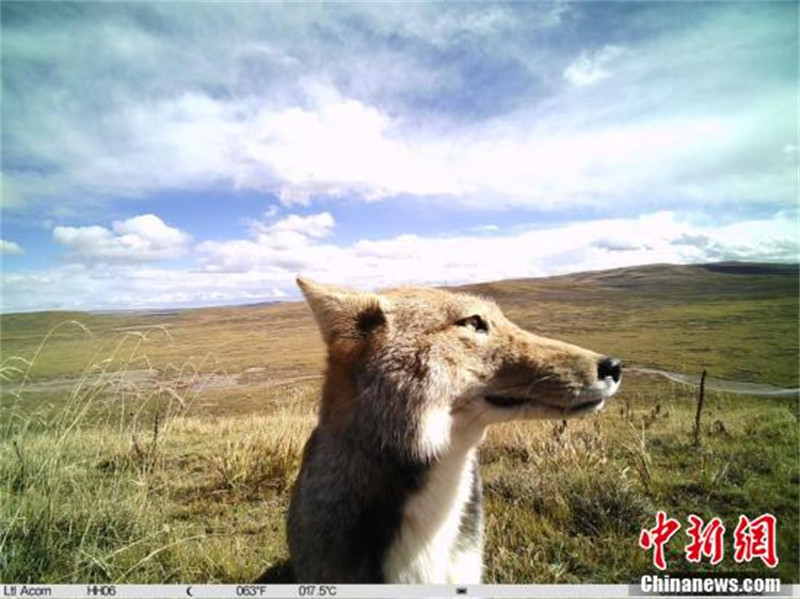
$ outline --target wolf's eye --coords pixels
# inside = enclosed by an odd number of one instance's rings
[[[469,327],[473,328],[477,332],[488,333],[488,324],[480,315],[474,315],[469,317],[462,319],[456,322],[457,326],[465,327]]]

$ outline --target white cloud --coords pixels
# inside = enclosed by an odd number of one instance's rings
[[[120,221],[115,221],[112,225],[112,230],[122,240],[130,238],[144,240],[153,247],[164,248],[182,245],[188,241],[188,236],[179,230],[168,226],[159,218],[152,214],[147,214]]]
[[[615,238],[611,237],[602,237],[591,242],[590,247],[608,250],[612,252],[646,250],[650,250],[653,248],[649,244],[641,245],[638,243],[629,241],[623,237],[619,237]]]
[[[23,248],[18,244],[14,242],[0,239],[0,254],[7,255],[20,255],[24,253]]]
[[[113,221],[111,229],[100,226],[73,227],[69,226],[58,226],[53,229],[53,240],[67,247],[73,259],[92,261],[127,262],[136,262],[171,259],[180,257],[185,254],[191,236],[175,228],[168,226],[158,217],[152,214],[146,214],[119,221]]]
[[[263,110],[251,118],[252,124],[232,126],[228,146],[241,144],[239,165],[230,173],[239,187],[260,189],[277,193],[285,205],[308,204],[313,197],[353,197],[371,201],[403,195],[440,198],[473,207],[498,209],[511,206],[550,209],[600,205],[609,201],[635,210],[643,196],[653,205],[702,200],[711,203],[787,201],[796,196],[797,180],[776,147],[773,160],[761,157],[758,165],[744,158],[752,147],[766,149],[777,132],[774,126],[777,107],[765,106],[759,111],[708,116],[687,115],[610,125],[576,120],[562,112],[544,116],[524,112],[434,135],[422,130],[406,130],[402,122],[372,106],[328,92],[318,94],[315,106],[275,112]],[[713,180],[706,173],[715,172]]]
[[[11,177],[5,172],[3,174],[2,180],[0,180],[0,198],[2,198],[2,206],[4,210],[13,210],[22,208],[25,204],[23,194],[19,187]]]
[[[563,75],[565,79],[573,85],[582,87],[592,85],[602,80],[609,78],[611,74],[605,67],[625,51],[623,47],[612,45],[607,45],[596,51],[584,51],[564,70]]]
[[[250,238],[203,242],[196,247],[200,268],[170,269],[94,260],[42,271],[2,273],[4,310],[55,308],[96,309],[119,308],[146,308],[253,302],[286,297],[299,298],[294,279],[297,274],[361,288],[378,288],[403,284],[454,284],[524,277],[543,276],[653,263],[691,263],[726,260],[798,261],[798,234],[796,213],[782,213],[766,219],[744,221],[723,225],[693,224],[670,212],[658,212],[644,216],[578,222],[520,231],[510,235],[463,235],[448,237],[426,237],[410,234],[384,239],[364,239],[348,245],[336,245],[326,239],[334,224],[321,214],[300,217],[292,214],[270,225],[296,236],[291,245],[277,244],[253,228]]]
[[[52,309],[96,310],[101,309],[147,309],[262,302],[283,299],[293,283],[291,277],[282,279],[261,273],[209,273],[197,271],[157,268],[128,264],[111,265],[99,263],[94,265],[73,264],[36,272],[3,273],[3,310],[7,312]]]
[[[307,237],[292,247],[278,247],[257,239],[207,242],[199,246],[205,270],[215,272],[262,272],[290,279],[293,272],[358,286],[377,287],[409,283],[439,284],[546,275],[659,262],[684,263],[731,259],[746,260],[787,261],[796,259],[798,244],[795,216],[782,214],[770,219],[746,221],[722,226],[697,226],[683,220],[672,212],[659,212],[636,218],[603,219],[528,230],[511,235],[464,235],[448,237],[424,237],[412,234],[377,240],[364,239],[348,246],[335,245]]]
[[[335,221],[331,214],[326,212],[304,216],[290,214],[274,222],[268,220],[275,214],[271,211],[266,214],[267,222],[258,221],[250,224],[251,238],[225,241],[205,241],[197,245],[196,249],[200,256],[203,270],[213,272],[245,272],[253,270],[260,270],[268,272],[295,272],[326,259],[332,259],[341,252],[336,246],[318,243],[321,239],[329,235],[335,227]]]
[[[269,223],[269,212],[265,214],[268,222],[258,221],[251,223],[251,231],[254,236],[256,244],[260,247],[275,250],[295,250],[300,251],[312,240],[320,239],[329,235],[335,226],[335,221],[330,213],[322,213],[305,216],[291,214],[279,221]]]
[[[276,237],[287,234],[294,234],[317,239],[329,236],[336,224],[334,219],[330,213],[325,212],[306,216],[291,214],[285,218],[269,224],[263,223],[254,223],[254,228],[261,238],[268,240],[272,237]],[[268,218],[272,217],[274,213],[270,211],[264,214]]]
[[[800,152],[798,152],[798,144],[787,144],[783,147],[782,151],[786,164],[792,167],[797,168],[798,164],[798,157],[800,156]]]
[[[17,125],[9,131],[17,163],[42,167],[11,172],[4,178],[5,208],[18,208],[35,197],[52,211],[78,208],[68,203],[46,202],[56,196],[78,196],[97,202],[173,189],[240,187],[276,193],[287,205],[306,204],[317,197],[371,200],[411,195],[476,207],[571,208],[610,202],[635,214],[702,200],[713,205],[747,202],[789,205],[797,196],[796,156],[797,106],[796,82],[780,74],[797,31],[786,24],[792,9],[766,8],[748,12],[734,5],[696,10],[697,19],[675,19],[673,9],[654,5],[630,18],[620,12],[613,42],[580,52],[589,5],[503,6],[479,7],[417,4],[414,8],[344,3],[332,8],[213,6],[198,12],[158,5],[148,15],[175,35],[141,26],[123,10],[101,14],[93,9],[61,30],[52,32],[49,18],[32,19],[31,26],[9,29],[9,73],[26,97],[10,97]],[[66,89],[29,66],[43,62],[82,86]],[[530,32],[571,23],[562,43],[554,44]],[[516,80],[509,103],[496,101],[507,85]],[[663,25],[648,36],[637,35],[643,23]],[[94,101],[106,88],[114,92],[105,103]],[[484,85],[472,85],[478,76],[488,78]],[[753,84],[742,89],[743,72]],[[336,39],[336,61],[329,48]]]
[[[243,153],[247,166],[236,175],[239,187],[253,187],[276,191],[285,204],[307,204],[312,196],[341,196],[347,193],[373,200],[404,193],[418,195],[457,194],[459,190],[448,179],[447,166],[440,163],[443,157],[431,156],[437,152],[434,142],[396,135],[396,125],[389,116],[374,107],[352,99],[341,98],[334,90],[314,88],[315,106],[308,109],[294,108],[276,112],[262,111],[247,128],[248,135],[243,142]]]
[[[470,231],[481,233],[494,233],[499,231],[500,227],[496,225],[492,224],[485,224],[487,225],[476,226],[471,228]]]

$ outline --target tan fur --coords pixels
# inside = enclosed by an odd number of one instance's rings
[[[408,372],[410,376],[421,377],[420,366],[434,364],[441,372],[431,382],[449,409],[454,412],[469,409],[471,388],[480,386],[498,393],[540,397],[547,406],[528,417],[559,417],[558,410],[567,410],[580,391],[596,381],[597,362],[600,355],[577,346],[535,335],[521,329],[507,319],[493,301],[471,295],[427,288],[409,287],[390,290],[382,294],[356,292],[297,279],[329,348],[329,361],[320,414],[323,425],[339,426],[348,419],[357,391],[356,375],[362,364],[365,352],[375,355],[382,348],[390,348],[398,355],[403,347],[413,346],[412,354],[429,354],[430,360],[409,363],[408,351],[389,359],[387,367]],[[371,310],[382,312],[387,322],[376,331],[359,332],[356,323],[359,315]],[[461,319],[477,315],[489,324],[489,334],[485,336],[453,324]],[[455,405],[450,405],[448,399],[459,398]]]

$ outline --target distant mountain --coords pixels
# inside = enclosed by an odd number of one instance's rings
[[[729,297],[735,295],[746,297],[769,297],[797,293],[800,273],[800,264],[789,264],[721,262],[715,263],[686,265],[656,264],[567,274],[543,278],[515,279],[460,286],[460,289],[512,301],[529,291],[541,298],[587,300],[596,292],[609,292],[615,290],[644,298],[677,297],[699,299],[703,296]]]
[[[508,296],[530,288],[548,296],[559,297],[578,293],[584,297],[586,290],[594,287],[636,289],[646,295],[662,293],[666,287],[673,291],[690,290],[701,284],[706,289],[709,283],[718,283],[718,291],[730,290],[740,292],[742,284],[754,291],[759,288],[768,293],[771,285],[778,285],[782,289],[787,285],[791,286],[800,273],[800,264],[788,264],[734,262],[687,265],[657,264],[574,273],[547,277],[502,280],[456,286],[452,288],[500,297]],[[4,314],[0,315],[0,325],[13,328],[34,318],[40,325],[44,323],[56,323],[73,318],[90,315],[97,316],[139,318],[169,318],[197,310],[259,310],[291,302],[280,300],[231,305],[167,309],[163,308],[81,312],[77,311],[48,311]]]

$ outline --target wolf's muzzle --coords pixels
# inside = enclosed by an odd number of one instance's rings
[[[597,375],[599,381],[603,381],[609,376],[616,384],[620,381],[622,374],[622,362],[619,358],[608,356],[599,361]]]

